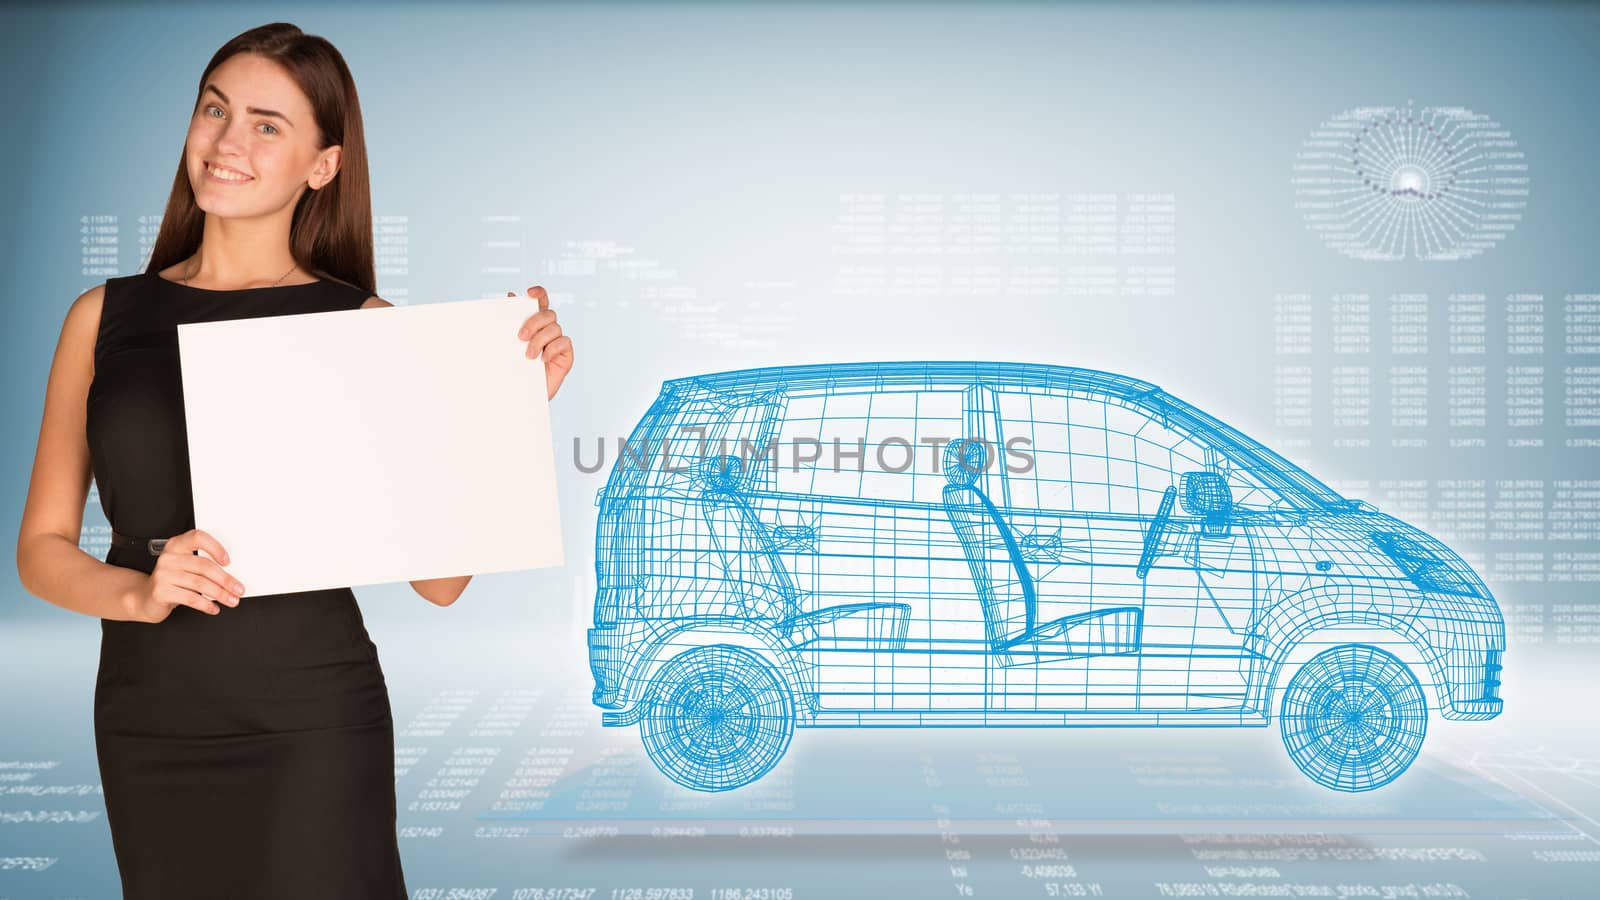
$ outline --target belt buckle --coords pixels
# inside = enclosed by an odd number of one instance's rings
[[[152,556],[160,556],[165,545],[168,539],[162,538],[152,538],[147,541],[147,549]]]

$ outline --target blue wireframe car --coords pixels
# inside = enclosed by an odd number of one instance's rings
[[[1334,790],[1365,791],[1389,783],[1418,757],[1431,711],[1449,720],[1496,717],[1505,623],[1489,589],[1460,556],[1425,532],[1333,490],[1255,440],[1152,384],[1100,371],[1016,363],[890,362],[753,369],[669,380],[619,452],[598,502],[595,623],[588,635],[595,701],[607,726],[639,724],[646,753],[668,778],[693,790],[722,791],[752,783],[782,759],[796,726],[1266,726],[1276,715],[1290,759],[1307,777]]]

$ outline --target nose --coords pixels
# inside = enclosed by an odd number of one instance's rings
[[[215,146],[219,153],[223,155],[242,155],[244,147],[243,134],[236,129],[249,127],[241,118],[230,118],[225,124],[223,130],[217,135]]]

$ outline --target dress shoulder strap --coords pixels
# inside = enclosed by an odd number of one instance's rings
[[[94,358],[97,364],[105,352],[118,341],[125,339],[130,330],[127,319],[131,302],[134,298],[144,277],[139,274],[109,278],[104,285],[101,310],[94,352]]]
[[[336,278],[319,271],[317,274],[329,285],[346,298],[341,301],[341,308],[353,309],[362,306],[373,293],[341,279]]]

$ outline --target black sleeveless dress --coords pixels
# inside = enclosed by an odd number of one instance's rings
[[[250,597],[214,616],[180,605],[160,624],[104,620],[94,704],[94,727],[106,809],[125,898],[129,900],[201,898],[406,898],[397,842],[393,722],[385,679],[352,590],[336,589]],[[368,292],[335,281],[227,291],[189,287],[148,272],[107,281],[87,403],[87,436],[102,508],[117,538],[105,562],[150,573],[155,561],[143,539],[168,538],[195,527],[176,328],[181,323],[352,309],[362,305]]]

